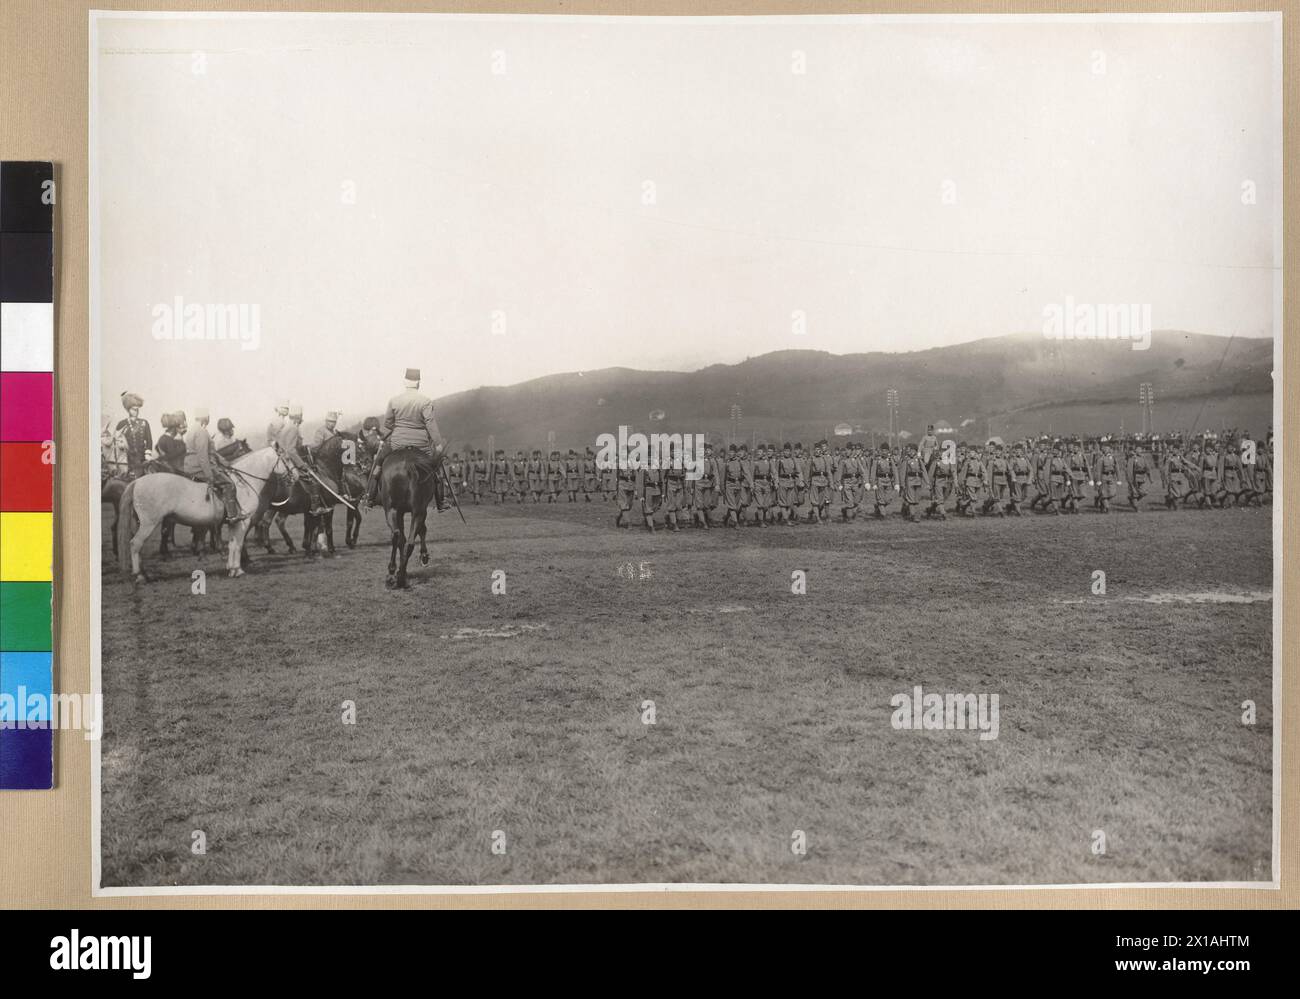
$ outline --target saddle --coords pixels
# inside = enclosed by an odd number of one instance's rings
[[[251,453],[252,449],[244,439],[237,439],[230,444],[216,451],[219,457],[228,462],[232,461],[246,454]]]

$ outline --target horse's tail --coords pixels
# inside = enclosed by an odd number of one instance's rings
[[[134,480],[128,483],[118,502],[118,517],[115,525],[117,554],[120,569],[127,577],[131,576],[132,567],[130,545],[134,524],[134,493],[138,480]]]

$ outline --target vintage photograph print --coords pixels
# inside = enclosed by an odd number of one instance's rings
[[[891,887],[1204,884],[1277,885],[1280,528],[1282,145],[1280,15],[666,17],[95,13],[90,15],[91,409],[100,495],[91,501],[92,665],[104,729],[93,749],[95,893],[303,889],[435,891],[631,886]]]

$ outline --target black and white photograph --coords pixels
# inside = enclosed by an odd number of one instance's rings
[[[1205,885],[1277,888],[1279,835],[1282,326],[1282,71],[1280,14],[664,16],[92,12],[89,37],[91,675],[103,731],[91,748],[93,893],[410,892]]]

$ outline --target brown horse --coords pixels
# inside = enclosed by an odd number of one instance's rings
[[[390,588],[407,588],[407,565],[415,547],[413,539],[418,538],[421,552],[420,559],[422,566],[430,564],[426,543],[426,519],[429,506],[435,495],[435,482],[440,472],[441,456],[436,458],[419,448],[400,448],[389,453],[382,465],[379,482],[379,494],[391,536],[390,560],[386,585]],[[409,513],[411,517],[410,534],[405,533],[405,517]]]

